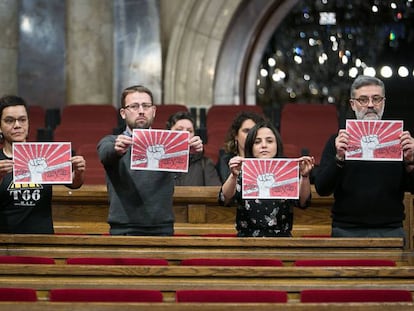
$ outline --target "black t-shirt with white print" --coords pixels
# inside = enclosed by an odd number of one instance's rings
[[[52,185],[32,183],[18,184],[13,184],[13,173],[5,175],[0,185],[0,233],[8,233],[45,234],[50,234],[54,233],[51,207],[52,191]],[[11,159],[4,154],[3,149],[0,149],[0,160]]]

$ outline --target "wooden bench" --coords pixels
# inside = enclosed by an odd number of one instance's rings
[[[412,253],[403,249],[403,241],[399,238],[264,238],[228,238],[206,237],[150,237],[116,236],[68,235],[0,235],[0,255],[41,256],[52,257],[61,260],[71,257],[147,257],[164,258],[173,263],[186,258],[194,258],[198,257],[213,258],[225,257],[230,258],[274,258],[286,261],[292,261],[297,259],[328,258],[388,258],[402,264],[413,264]]]
[[[88,185],[76,190],[71,190],[63,186],[54,186],[52,203],[55,228],[57,233],[68,232],[91,234],[100,234],[109,232],[109,227],[107,223],[108,209],[108,199],[106,186],[94,185]],[[185,234],[198,235],[208,233],[235,233],[234,225],[236,208],[219,206],[217,196],[218,198],[219,187],[212,186],[210,187],[176,187],[174,193],[174,210],[176,221],[175,229],[178,234]],[[315,192],[310,213],[297,208],[294,224],[298,236],[305,234],[330,234],[330,206],[333,198],[319,197]],[[313,230],[311,226],[316,226]]]
[[[108,302],[102,303],[69,303],[61,302],[57,303],[47,302],[0,302],[0,310],[11,311],[54,311],[58,310],[63,311],[121,311],[166,311],[192,311],[196,310],[201,311],[249,311],[253,310],[258,311],[273,311],[277,310],[296,311],[347,311],[351,310],[356,311],[396,311],[394,310],[403,311],[413,310],[414,303],[305,303],[215,303],[170,303],[166,302],[162,303],[112,303]]]
[[[164,301],[171,302],[175,301],[175,291],[193,289],[229,289],[282,290],[289,293],[289,301],[298,302],[300,291],[306,289],[326,289],[333,288],[338,289],[359,288],[382,289],[404,289],[414,292],[414,266],[386,267],[294,267],[290,266],[276,267],[228,267],[172,266],[114,266],[92,265],[69,265],[65,264],[47,265],[9,264],[0,266],[0,287],[20,287],[33,288],[40,292],[46,293],[54,288],[100,288],[145,289],[159,290],[163,292]],[[43,294],[44,299],[47,299],[47,294]]]
[[[104,234],[109,232],[109,227],[107,223],[108,209],[108,199],[106,185],[86,185],[77,190],[72,190],[62,186],[54,186],[52,203],[55,228],[57,233]],[[209,187],[175,187],[174,198],[174,211],[176,219],[175,230],[177,234],[199,235],[217,233],[230,233],[235,234],[234,224],[236,208],[219,206],[217,199],[219,187],[213,186]],[[333,203],[333,196],[323,197],[318,195],[312,185],[312,199],[311,206],[305,210],[296,208],[294,212],[293,235],[298,237],[303,236],[329,236],[331,229],[330,209]],[[404,201],[406,208],[406,219],[404,225],[408,240],[407,247],[414,250],[413,239],[414,226],[413,203],[414,195],[406,193]]]
[[[0,255],[48,256],[58,259],[57,265],[0,265],[0,287],[24,287],[35,288],[43,300],[47,300],[48,292],[51,288],[135,288],[163,290],[165,303],[174,302],[174,292],[179,289],[200,289],[204,288],[217,289],[276,289],[288,291],[289,297],[289,306],[297,304],[300,290],[310,288],[379,288],[408,289],[414,292],[414,276],[413,253],[403,250],[403,240],[395,238],[362,238],[358,239],[332,238],[219,238],[193,237],[146,237],[31,235],[0,235]],[[183,259],[196,257],[219,258],[280,258],[288,265],[281,267],[201,267],[179,266],[178,262]],[[395,259],[398,263],[398,267],[294,267],[288,264],[294,260],[305,258],[378,258]],[[88,266],[80,265],[72,266],[63,264],[63,258],[76,257],[156,257],[166,258],[172,263],[168,266]],[[93,308],[90,304],[85,310],[102,310],[99,304]],[[175,304],[168,305],[169,310],[178,310]],[[301,304],[297,310],[304,309]]]

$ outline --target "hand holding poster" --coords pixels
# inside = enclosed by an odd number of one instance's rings
[[[14,162],[13,173],[13,179],[14,183],[29,183],[52,184],[72,184],[72,165],[70,160],[71,156],[71,143],[19,143],[15,142],[13,145],[13,158]]]
[[[347,160],[371,160],[394,161],[402,161],[402,150],[400,144],[400,136],[403,130],[403,121],[362,120],[346,120],[346,131],[349,135],[348,149],[346,152],[345,156]]]
[[[247,199],[295,199],[299,198],[299,164],[297,159],[288,159],[277,158],[273,159],[245,159],[242,164],[242,198]]]
[[[179,172],[188,172],[189,154],[189,132],[185,131],[155,130],[147,129],[133,129],[133,141],[131,153],[131,169],[136,170],[170,171]]]

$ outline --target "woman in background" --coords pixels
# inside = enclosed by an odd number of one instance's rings
[[[248,111],[242,111],[236,116],[231,125],[227,133],[224,145],[224,153],[222,149],[220,152],[219,159],[216,166],[218,173],[223,184],[230,174],[228,163],[230,159],[237,155],[243,157],[245,156],[245,143],[246,137],[250,129],[257,123],[264,121],[264,118],[256,113]]]
[[[217,173],[216,169],[212,160],[204,156],[202,152],[195,154],[190,154],[188,173],[177,173],[175,177],[175,186],[218,186],[222,184]],[[177,112],[169,117],[166,125],[166,129],[178,131],[188,131],[190,134],[190,138],[195,135],[194,122],[192,115],[188,112]]]

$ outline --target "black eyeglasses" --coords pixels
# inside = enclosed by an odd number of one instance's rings
[[[368,96],[361,96],[357,98],[352,98],[352,100],[356,100],[361,106],[365,107],[369,105],[370,101],[371,101],[373,105],[378,105],[382,104],[385,99],[385,97],[377,95],[375,95],[370,97]]]
[[[19,121],[19,124],[24,125],[28,122],[28,118],[26,117],[12,118],[14,117],[5,117],[3,120],[3,122],[10,126],[15,124],[17,120],[18,123]]]
[[[135,112],[139,111],[140,107],[145,111],[151,108],[154,105],[151,103],[142,103],[140,104],[133,104],[125,106],[124,109],[130,109],[130,110]]]

